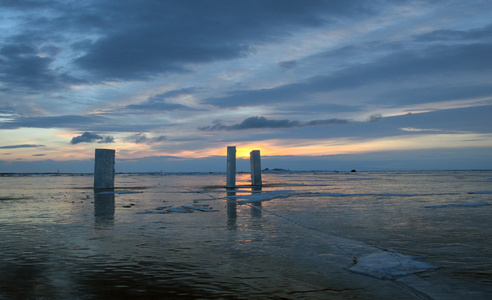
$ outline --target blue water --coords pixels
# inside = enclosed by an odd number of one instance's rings
[[[241,187],[234,191],[224,190],[225,174],[117,174],[115,194],[95,194],[92,189],[93,176],[68,174],[56,175],[0,176],[0,299],[161,299],[165,298],[212,299],[403,299],[491,299],[492,292],[492,171],[436,171],[432,172],[368,172],[346,173],[320,172],[288,172],[263,174],[264,187],[259,191],[248,186],[249,174],[238,174],[237,181]],[[401,259],[397,272],[385,265],[393,258]],[[423,266],[412,271],[404,266]],[[372,257],[383,257],[380,262]]]

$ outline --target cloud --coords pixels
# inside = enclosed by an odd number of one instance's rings
[[[462,31],[456,30],[441,29],[429,32],[415,36],[415,41],[424,42],[447,41],[467,41],[486,40],[490,40],[491,36],[492,29],[492,25],[481,28],[476,28]]]
[[[293,60],[291,61],[286,61],[280,62],[279,61],[278,66],[284,69],[291,69],[296,67],[297,66],[297,62]]]
[[[186,106],[179,104],[162,102],[150,100],[149,101],[139,104],[134,104],[126,106],[127,109],[143,110],[156,111],[165,111],[186,110],[192,110],[192,109]]]
[[[320,126],[339,125],[345,125],[349,123],[347,120],[339,119],[328,119],[324,120],[315,120],[311,121],[301,124],[301,127],[312,126]]]
[[[410,127],[403,127],[405,128],[400,128],[400,130],[410,132],[434,132],[443,131],[440,129],[426,129]]]
[[[105,28],[104,34],[90,45],[87,52],[75,61],[77,65],[102,79],[145,79],[164,72],[184,72],[188,70],[188,64],[204,63],[222,60],[228,60],[247,55],[254,51],[255,45],[264,42],[271,42],[289,36],[293,27],[316,27],[326,24],[330,18],[334,19],[344,15],[365,15],[371,13],[370,5],[362,3],[316,1],[302,2],[288,0],[284,1],[206,1],[198,3],[194,1],[159,1],[146,5],[135,2],[127,2],[123,5],[114,5],[119,2],[107,1],[103,4],[98,2],[92,3],[92,10],[96,15],[91,17],[106,20],[96,24]],[[81,26],[98,29],[92,21],[76,19],[82,22]]]
[[[27,148],[31,148],[44,147],[44,145],[26,144],[21,144],[19,145],[13,145],[5,146],[1,146],[0,149],[10,149]]]
[[[47,155],[45,154],[33,154],[32,156],[38,157]]]
[[[380,114],[371,114],[368,119],[368,122],[377,122],[381,120],[382,119],[382,115]]]
[[[242,121],[241,123],[232,125],[224,125],[220,123],[208,126],[197,128],[200,130],[208,131],[231,130],[261,129],[282,128],[295,128],[313,126],[342,125],[348,124],[348,120],[335,119],[319,120],[315,120],[304,123],[298,121],[282,120],[270,120],[264,117],[250,117]]]
[[[82,82],[66,73],[57,71],[52,68],[51,64],[53,63],[58,52],[55,46],[47,47],[38,47],[30,43],[14,43],[10,44],[4,44],[0,49],[0,81],[7,86],[3,90],[29,91],[52,90],[63,88],[70,84],[77,83]]]
[[[171,111],[182,110],[189,111],[194,109],[181,104],[175,103],[168,103],[167,100],[170,99],[176,99],[180,97],[192,94],[196,90],[193,88],[182,88],[184,89],[175,90],[171,91],[151,97],[146,101],[142,103],[138,104],[132,104],[125,107],[128,109],[140,110],[159,111]]]
[[[80,126],[95,125],[103,123],[107,119],[99,116],[90,116],[68,115],[63,115],[61,116],[33,117],[16,117],[10,120],[7,120],[0,123],[0,129],[15,129],[24,127],[31,128],[76,128]]]
[[[411,88],[401,88],[389,91],[383,92],[375,99],[370,102],[374,103],[399,105],[397,104],[417,104],[448,101],[453,100],[467,99],[492,97],[492,87],[489,83],[480,84],[480,83],[461,85],[458,83],[451,85],[448,83],[443,84],[437,83]]]
[[[102,142],[110,134],[124,147],[134,143],[156,153],[193,153],[188,151],[216,147],[217,143],[233,142],[270,141],[287,144],[295,139],[314,144],[332,139],[342,144],[345,140],[383,139],[441,134],[490,132],[490,108],[464,109],[468,106],[490,104],[492,100],[492,60],[492,23],[489,17],[491,3],[458,1],[452,5],[435,2],[390,1],[262,0],[237,1],[217,0],[204,1],[184,0],[154,1],[104,0],[71,1],[59,0],[0,1],[0,27],[5,29],[0,42],[0,130],[24,128],[29,130],[4,131],[11,145],[29,143],[30,128],[53,128],[57,130],[35,130],[39,135],[38,140],[55,149],[61,133],[69,131],[75,142]],[[30,149],[26,151],[4,148],[1,152],[12,152],[11,160],[46,151]],[[454,111],[440,112],[451,107],[464,108]],[[83,137],[86,132],[103,138]],[[44,158],[52,158],[55,152],[50,151]]]
[[[125,138],[125,141],[132,142],[138,144],[148,144],[159,143],[167,140],[166,136],[160,136],[153,138],[148,138],[145,133],[140,133],[132,135],[131,135]]]
[[[93,143],[95,142],[100,143],[112,143],[114,142],[114,138],[110,136],[102,136],[94,133],[88,132],[84,132],[82,135],[74,137],[72,139],[69,144],[88,143]]]
[[[419,77],[425,78],[446,73],[455,76],[462,74],[471,74],[479,72],[488,72],[492,67],[492,60],[488,59],[492,51],[492,43],[482,42],[467,44],[450,45],[442,44],[431,44],[423,49],[405,49],[406,43],[391,46],[403,48],[403,49],[378,58],[366,63],[353,63],[345,66],[326,75],[313,76],[302,81],[289,83],[270,88],[229,91],[225,96],[202,99],[202,103],[209,104],[222,108],[228,108],[242,106],[255,106],[259,105],[297,102],[301,99],[309,98],[313,93],[326,93],[338,91],[351,91],[358,88],[375,84],[383,84],[400,85],[406,82],[411,82]],[[455,84],[459,86],[461,94],[479,95],[492,95],[489,86],[482,86],[478,92],[470,87],[463,87],[461,77]],[[378,102],[391,102],[393,98],[389,96],[378,100]],[[447,100],[456,99],[447,93],[438,91],[441,95],[445,95]],[[374,49],[384,50],[383,45],[376,45]],[[417,101],[423,97],[410,98],[410,101]]]

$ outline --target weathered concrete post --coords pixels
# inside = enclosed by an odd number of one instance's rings
[[[234,146],[228,146],[227,149],[227,173],[226,186],[227,188],[231,188],[235,187],[236,183],[236,147]]]
[[[251,182],[253,186],[261,186],[262,184],[261,171],[261,165],[260,150],[254,150],[250,152],[250,158],[251,178]]]
[[[115,150],[109,149],[95,149],[95,156],[94,179],[94,190],[107,189],[114,189],[115,162]]]

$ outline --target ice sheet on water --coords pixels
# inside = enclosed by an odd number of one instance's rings
[[[217,210],[215,210],[199,206],[183,206],[183,208],[191,210],[196,210],[206,212],[212,212]]]
[[[353,196],[352,194],[338,193],[311,193],[306,195],[307,196],[313,196],[330,197],[336,197],[349,196]]]
[[[391,193],[386,193],[374,194],[370,193],[362,194],[357,194],[337,193],[332,193],[325,192],[321,193],[311,193],[304,195],[306,196],[321,197],[338,197],[359,196],[374,196],[395,197],[408,197],[421,196],[423,195],[415,194],[411,194]]]
[[[128,191],[124,190],[122,191],[107,191],[95,193],[93,194],[98,195],[115,194],[130,194],[137,193],[141,193],[143,192],[135,191]]]
[[[187,190],[189,191],[184,191],[180,193],[208,193],[206,194],[211,193],[222,193],[225,191],[223,190]]]
[[[194,206],[186,206],[176,207],[164,206],[155,208],[155,212],[154,210],[150,210],[138,212],[135,214],[151,214],[156,213],[156,214],[177,213],[190,213],[194,211],[208,212],[212,212],[217,211],[210,208],[200,205],[196,205]]]
[[[34,197],[0,197],[0,201],[13,200],[19,200],[34,199]]]
[[[438,267],[424,262],[415,260],[416,257],[410,256],[388,251],[379,251],[360,258],[358,259],[356,264],[348,268],[347,270],[358,273],[381,279],[395,279],[399,277],[420,272],[423,272],[428,270],[437,268]]]
[[[477,191],[475,192],[471,192],[468,194],[492,194],[492,191]]]
[[[278,190],[276,191],[260,192],[247,195],[231,195],[226,197],[229,199],[233,199],[237,200],[237,203],[240,204],[256,202],[272,200],[272,199],[293,196],[316,197],[335,197],[358,196],[374,196],[397,197],[407,197],[418,196],[418,194],[393,194],[389,193],[375,194],[357,194],[335,193],[324,192],[320,193],[306,192],[297,192],[289,190]]]
[[[171,212],[186,213],[190,213],[190,210],[187,209],[182,207],[178,207],[180,208],[171,208],[167,209],[167,212]]]
[[[163,206],[155,208],[157,210],[163,210],[168,208],[171,206]]]
[[[296,195],[300,195],[304,193],[295,192],[288,190],[275,190],[277,191],[272,191],[256,192],[252,194],[248,195],[230,195],[226,197],[230,200],[237,200],[237,204],[241,204],[257,202],[272,200],[272,199],[286,197]]]
[[[459,203],[451,204],[437,205],[425,206],[425,208],[436,208],[455,207],[472,207],[489,205],[489,203],[483,202],[476,202],[472,203]]]
[[[328,197],[336,197],[357,196],[372,196],[393,197],[405,197],[426,196],[450,195],[454,195],[457,193],[447,193],[425,194],[415,194],[393,193],[364,193],[358,194],[336,193],[328,193],[325,192],[321,193],[309,193],[305,194],[305,196]]]

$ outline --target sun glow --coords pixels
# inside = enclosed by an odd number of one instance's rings
[[[240,146],[236,148],[236,157],[241,158],[249,158],[250,156],[250,152],[254,150],[260,150],[261,155],[267,155],[271,154],[272,150],[271,147],[268,147],[264,145],[254,144],[248,144],[250,145]]]

